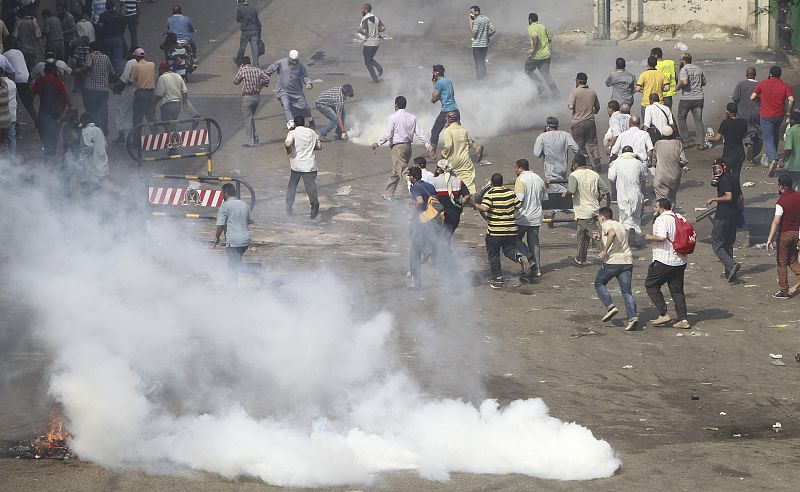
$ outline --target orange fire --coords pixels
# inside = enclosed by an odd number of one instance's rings
[[[37,457],[51,456],[56,455],[64,455],[67,451],[67,440],[72,437],[70,433],[63,429],[63,417],[55,410],[51,410],[49,421],[49,429],[45,430],[43,434],[34,440],[31,444],[36,453]]]

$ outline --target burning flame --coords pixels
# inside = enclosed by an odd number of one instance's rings
[[[49,425],[49,429],[45,430],[44,434],[35,439],[31,444],[36,453],[37,457],[59,455],[64,455],[67,451],[67,440],[73,436],[63,428],[63,418],[55,409],[50,411]]]

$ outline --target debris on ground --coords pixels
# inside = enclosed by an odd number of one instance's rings
[[[336,194],[335,192],[334,196],[346,196],[350,194],[352,190],[352,186],[350,185],[346,185],[337,189]]]
[[[704,35],[701,33],[697,33],[692,36],[692,39],[701,40],[705,39],[704,38]]]
[[[654,35],[653,38],[653,39],[655,42],[659,42],[664,41],[664,38],[662,36],[658,35]]]
[[[727,413],[723,411],[724,412],[720,412],[719,415],[724,416],[728,415],[727,414]]]
[[[781,360],[774,360],[770,362],[773,363],[771,364],[778,366],[786,366],[786,363]]]
[[[782,430],[782,426],[780,422],[776,422],[772,427],[775,431],[776,433],[781,431]]]
[[[686,51],[688,50],[688,46],[685,44],[681,42],[679,42],[674,45],[673,49],[677,51]]]
[[[755,182],[749,181],[744,183],[740,186],[745,187],[753,187],[757,184]]]
[[[782,354],[776,354],[770,353],[769,356],[773,359],[781,359],[783,358]]]
[[[634,366],[632,365],[627,365],[623,366],[623,369],[634,369]]]

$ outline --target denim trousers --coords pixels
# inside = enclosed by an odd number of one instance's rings
[[[696,142],[701,144],[704,140],[705,130],[702,115],[704,103],[704,99],[690,100],[682,99],[678,105],[678,111],[677,122],[679,133],[684,142],[689,142],[687,120],[688,114],[691,113],[695,122]]]
[[[254,144],[257,134],[255,124],[255,114],[260,104],[261,98],[260,94],[254,94],[250,95],[246,94],[242,96],[242,109],[244,120],[244,127],[247,137],[247,143]]]
[[[631,264],[613,264],[603,263],[595,278],[594,286],[600,300],[607,309],[614,304],[606,286],[612,278],[616,278],[622,294],[623,300],[628,318],[636,317],[637,308],[635,299],[631,290],[633,265]]]
[[[324,104],[316,103],[315,105],[317,110],[321,112],[328,120],[328,123],[320,130],[320,136],[325,137],[335,128],[336,129],[335,134],[337,137],[341,136],[341,129],[338,128],[338,124],[337,115],[334,109],[330,106]],[[345,121],[345,108],[343,106],[342,108],[341,116],[343,124]]]
[[[260,38],[258,31],[242,31],[240,37],[240,44],[236,56],[236,61],[237,65],[241,64],[241,60],[245,53],[247,45],[249,44],[251,49],[251,65],[255,67],[259,67],[259,53],[258,42]]]
[[[780,138],[780,127],[783,122],[783,117],[769,118],[762,118],[760,119],[762,132],[762,136],[768,160],[773,161],[778,159],[778,146]]]
[[[528,258],[534,272],[541,272],[540,256],[539,231],[540,226],[527,226],[518,224],[517,248],[522,255]]]

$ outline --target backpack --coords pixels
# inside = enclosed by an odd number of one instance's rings
[[[435,195],[431,195],[428,199],[426,209],[418,215],[421,223],[433,223],[444,224],[445,216],[444,207]]]
[[[696,232],[690,223],[685,218],[674,215],[676,228],[675,231],[675,240],[671,242],[676,253],[684,255],[692,254],[695,249],[697,238]]]

